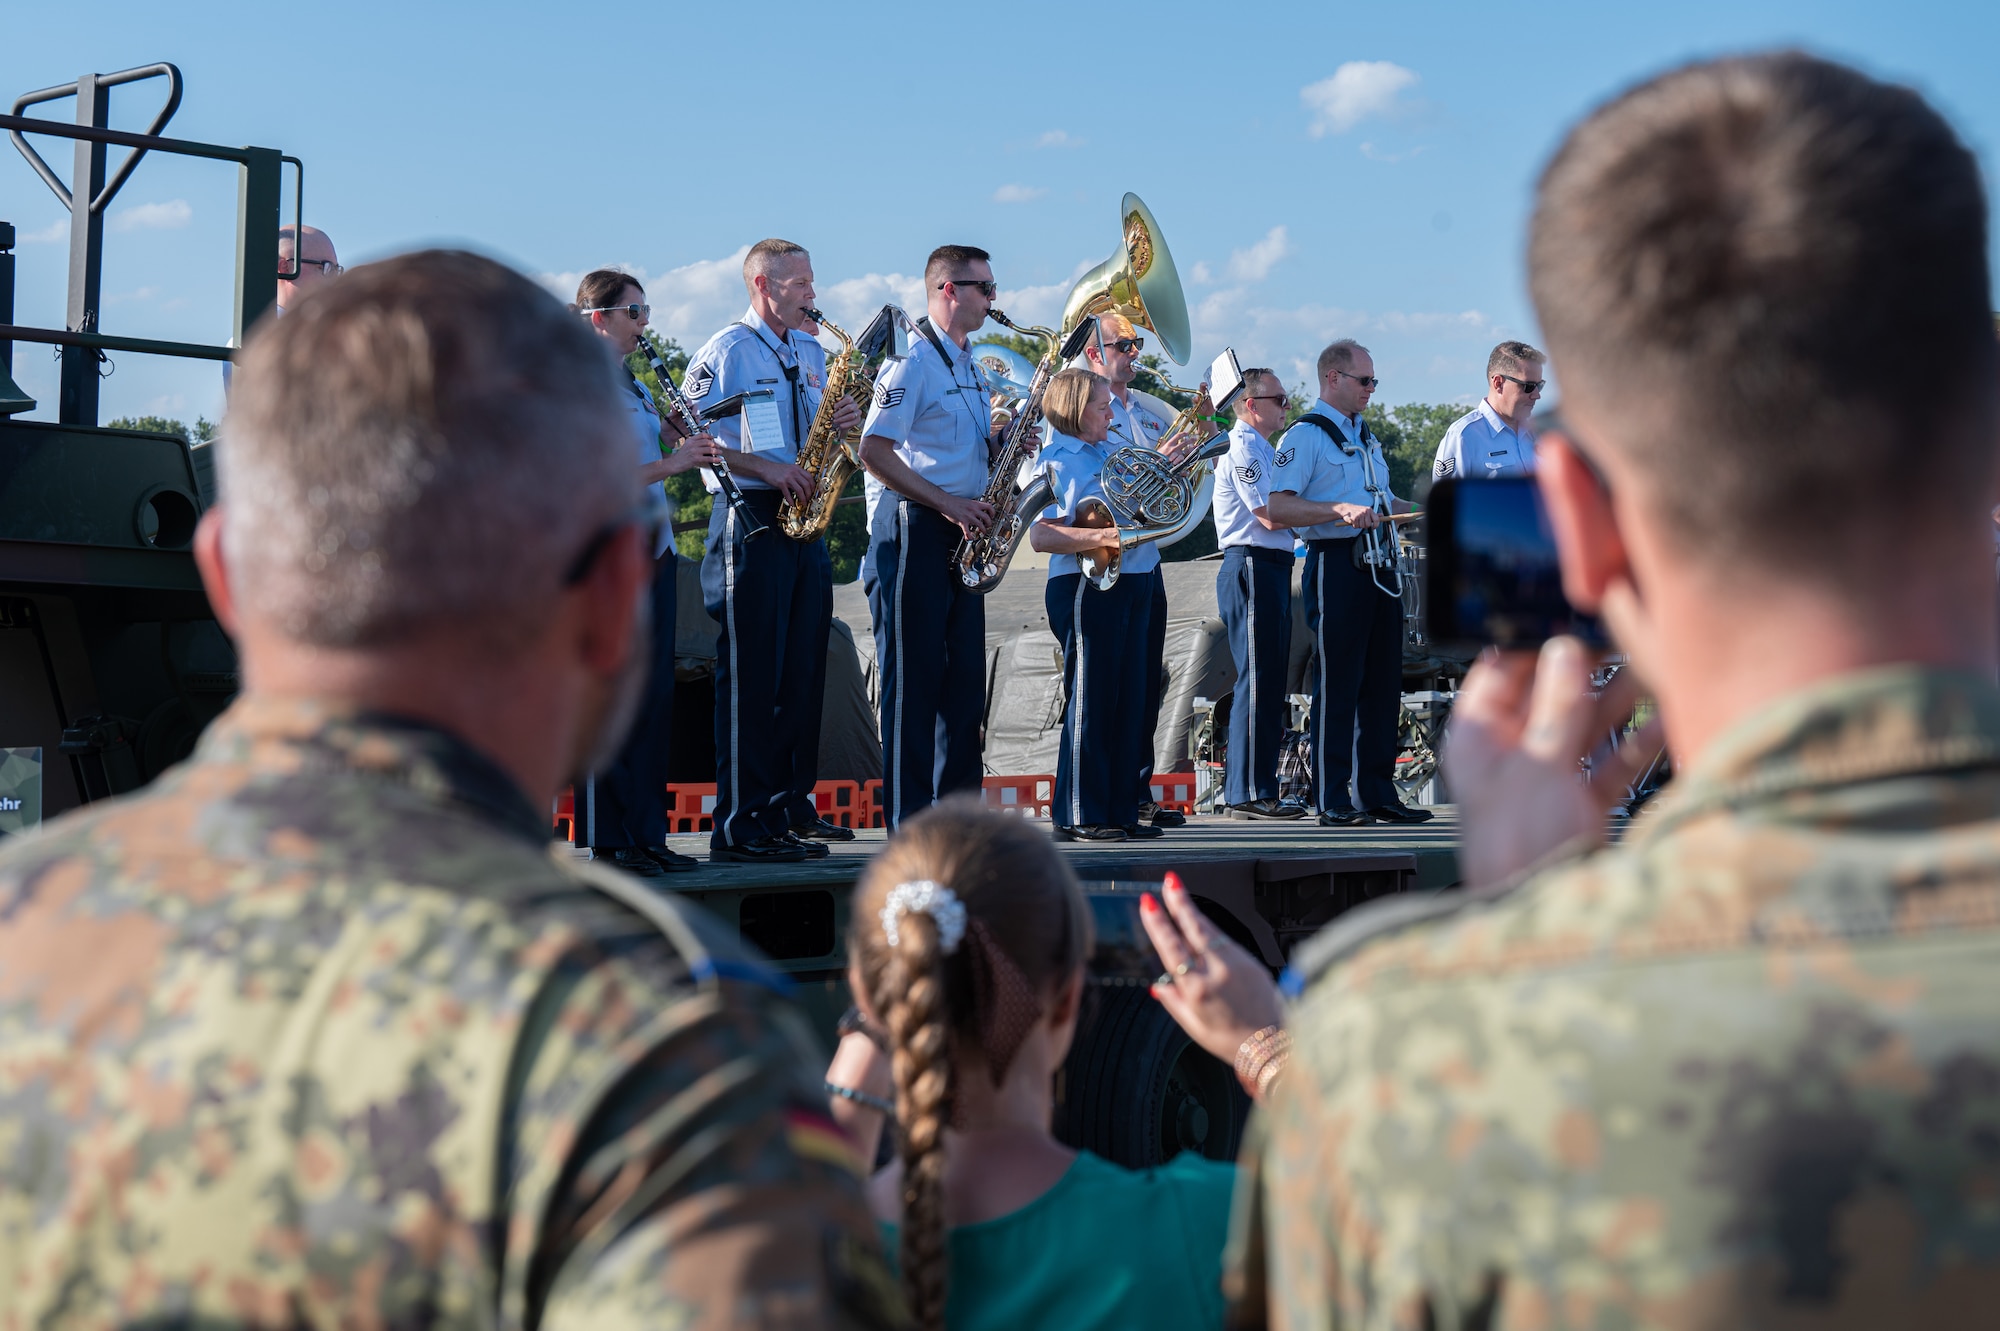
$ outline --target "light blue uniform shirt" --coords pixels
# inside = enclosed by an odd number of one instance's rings
[[[643,466],[659,461],[665,454],[661,434],[661,421],[653,398],[645,385],[628,374],[628,390],[625,401],[636,439],[636,454],[639,465]],[[649,501],[663,504],[665,497],[664,481],[644,487]],[[656,559],[671,546],[673,539],[671,531],[662,529],[654,555]]]
[[[1377,497],[1392,498],[1387,488],[1389,472],[1379,441],[1370,436],[1362,447],[1360,423],[1319,400],[1310,409],[1334,421],[1349,441],[1345,446],[1318,427],[1298,422],[1284,433],[1275,449],[1270,492],[1294,492],[1304,499],[1322,503],[1347,503],[1377,507]],[[1339,521],[1298,529],[1307,540],[1350,539],[1359,534],[1357,529]]]
[[[1434,460],[1433,479],[1466,476],[1485,479],[1532,474],[1535,468],[1534,435],[1526,430],[1516,431],[1483,398],[1475,409],[1453,423],[1442,440]]]
[[[740,320],[715,334],[692,357],[682,383],[683,392],[699,407],[744,392],[772,390],[781,432],[777,439],[752,438],[747,448],[743,442],[745,416],[741,414],[714,423],[710,434],[723,447],[783,462],[795,462],[799,444],[810,431],[826,382],[826,352],[815,339],[800,330],[789,330],[782,341],[753,309]],[[772,488],[738,469],[735,479],[744,490]],[[703,480],[711,495],[721,488],[711,471],[703,469]],[[797,367],[796,389],[786,370]]]
[[[1219,547],[1246,546],[1292,552],[1295,538],[1289,528],[1269,530],[1255,517],[1254,509],[1268,507],[1274,449],[1255,428],[1239,421],[1230,430],[1230,451],[1218,464],[1213,499],[1213,512]]]
[[[895,441],[895,452],[913,472],[949,495],[976,499],[984,493],[989,476],[988,443],[990,413],[984,378],[970,350],[957,347],[941,333],[936,346],[920,333],[911,339],[909,355],[887,363],[878,376],[874,394],[863,428],[863,436],[881,436]],[[887,489],[870,474],[866,485],[871,522],[879,500]]]
[[[1049,431],[1037,459],[1036,472],[1047,475],[1054,490],[1054,500],[1040,517],[1065,526],[1083,499],[1091,497],[1104,498],[1100,475],[1106,459],[1123,444],[1111,438],[1100,444],[1085,443],[1045,426]],[[1153,571],[1161,561],[1156,544],[1149,542],[1124,551],[1121,563],[1122,572],[1136,575]],[[1078,556],[1073,554],[1051,554],[1048,573],[1051,578],[1082,571]]]
[[[1134,444],[1140,444],[1157,451],[1162,436],[1174,415],[1170,405],[1150,395],[1128,390],[1130,403],[1120,402],[1115,393],[1111,397],[1112,417],[1107,441],[1113,450]]]

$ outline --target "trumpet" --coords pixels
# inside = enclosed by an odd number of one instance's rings
[[[1031,434],[1042,418],[1042,399],[1058,368],[1081,352],[1095,329],[1095,318],[1084,318],[1064,340],[1051,328],[1017,326],[999,309],[991,309],[988,316],[1014,332],[1041,339],[1048,348],[1036,368],[1028,395],[1005,428],[982,499],[996,511],[993,521],[984,531],[966,537],[955,550],[951,565],[965,588],[980,595],[990,591],[1001,581],[1028,527],[1054,495],[1047,476],[1038,472],[1023,485],[1018,474],[1037,450]]]
[[[642,336],[638,348],[654,370],[669,401],[669,408],[677,419],[677,425],[687,437],[707,433],[712,419],[720,419],[732,413],[719,407],[713,417],[706,417],[672,379],[666,366],[647,338]],[[744,536],[746,542],[767,530],[753,510],[722,455],[718,452],[713,470],[722,494],[745,527]],[[733,401],[740,412],[741,394]]]

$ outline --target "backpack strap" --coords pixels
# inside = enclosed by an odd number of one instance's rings
[[[1309,424],[1324,431],[1341,449],[1343,453],[1351,456],[1359,451],[1357,446],[1349,442],[1346,435],[1331,418],[1323,414],[1315,412],[1301,416],[1288,427],[1284,433],[1288,434],[1290,429],[1300,424]],[[1365,423],[1360,426],[1364,442],[1368,439]]]

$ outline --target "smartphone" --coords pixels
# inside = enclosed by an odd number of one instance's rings
[[[1564,595],[1557,552],[1539,486],[1531,476],[1493,479],[1445,479],[1434,484],[1427,501],[1426,601],[1431,641],[1462,647],[1535,648],[1550,637],[1569,634],[1599,646],[1607,641],[1598,619],[1575,610]]]

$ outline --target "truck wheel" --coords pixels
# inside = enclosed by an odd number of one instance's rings
[[[1101,986],[1087,996],[1083,1021],[1060,1076],[1054,1118],[1054,1136],[1070,1146],[1087,1150],[1130,1169],[1158,1165],[1187,1149],[1214,1160],[1234,1160],[1250,1105],[1229,1068],[1193,1044],[1144,988]]]

